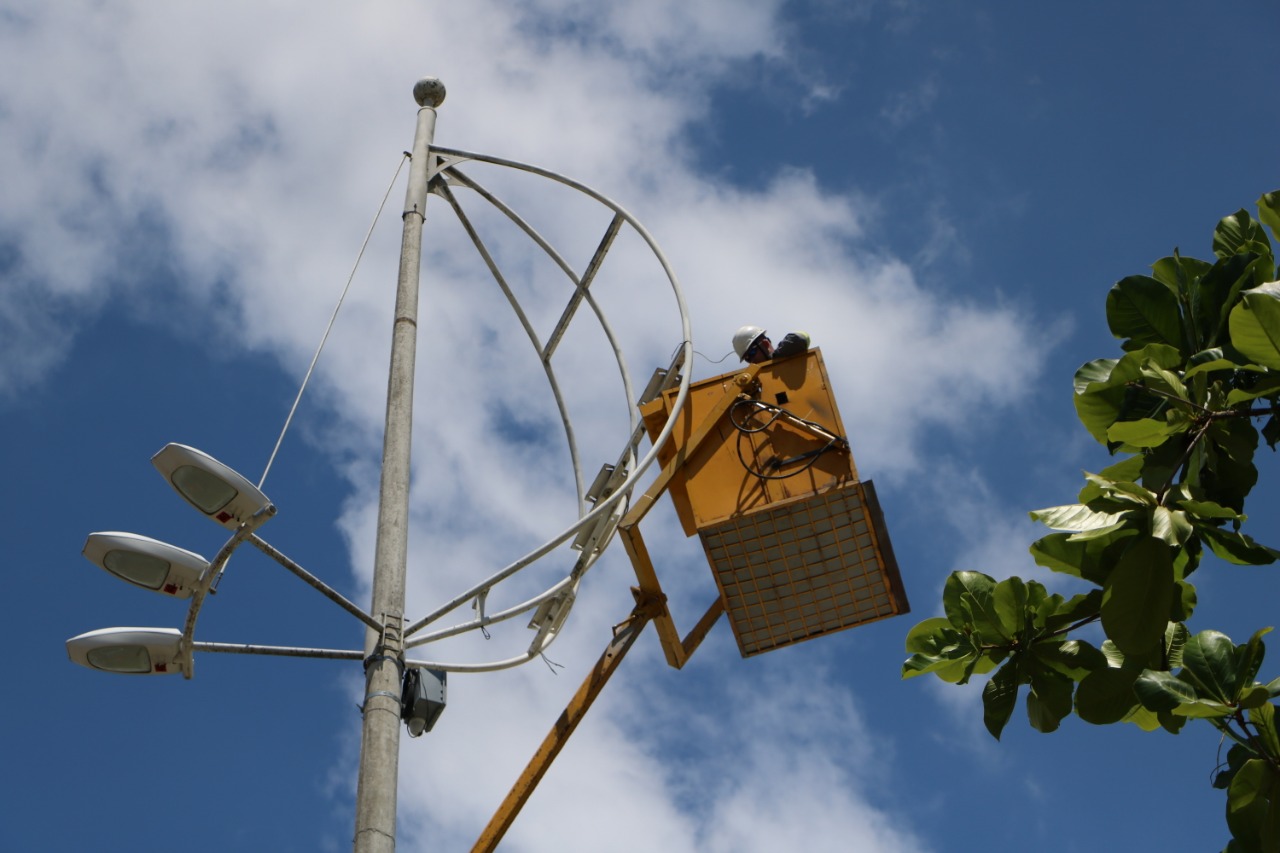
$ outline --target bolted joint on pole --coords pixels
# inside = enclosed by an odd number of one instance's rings
[[[402,689],[405,672],[405,664],[403,642],[403,617],[383,614],[382,629],[379,638],[370,654],[364,658],[363,664],[366,677],[366,693],[361,708],[362,712],[383,711],[392,713],[397,722],[401,719]]]
[[[383,659],[397,661],[402,670],[404,665],[403,651],[404,651],[403,637],[404,617],[400,615],[382,613],[380,634],[374,645],[372,653],[365,659],[365,669],[367,673],[372,662]]]
[[[382,623],[380,633],[371,652],[362,660],[367,682],[382,664],[392,664],[397,670],[398,678],[403,679],[405,668],[403,637],[404,617],[382,614]]]

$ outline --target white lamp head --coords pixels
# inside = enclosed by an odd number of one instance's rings
[[[169,443],[152,458],[153,464],[182,497],[207,516],[233,531],[256,514],[272,504],[260,490],[241,475],[202,451],[181,444]]]
[[[183,662],[180,646],[182,634],[176,629],[122,627],[101,629],[76,636],[66,641],[68,655],[73,662],[89,668],[107,672],[126,674],[166,674],[183,672]]]
[[[197,584],[208,569],[210,564],[197,554],[141,535],[122,532],[97,532],[89,535],[83,550],[84,556],[99,567],[132,584],[179,598],[190,598]]]

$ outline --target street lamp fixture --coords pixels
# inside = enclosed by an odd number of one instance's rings
[[[268,516],[275,510],[268,498],[255,486],[243,476],[202,451],[182,444],[169,443],[151,459],[153,464],[180,495],[189,503],[204,514],[229,529],[236,530],[243,524],[258,525],[252,521],[265,511]]]
[[[209,568],[209,562],[197,554],[145,536],[123,532],[100,532],[90,534],[83,549],[84,556],[93,563],[119,578],[137,586],[179,598],[190,598],[199,582]]]
[[[182,671],[181,633],[178,629],[119,627],[95,630],[69,639],[66,644],[71,661],[88,668],[112,673],[145,675],[178,673]]]

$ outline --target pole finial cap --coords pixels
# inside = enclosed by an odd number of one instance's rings
[[[420,107],[437,107],[444,101],[446,94],[445,86],[439,79],[432,77],[424,77],[415,83],[413,91],[414,97]]]

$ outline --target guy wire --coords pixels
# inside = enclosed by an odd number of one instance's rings
[[[405,151],[398,164],[392,179],[384,195],[357,255],[355,262],[326,328],[300,386],[275,445],[257,485],[261,489],[279,450],[322,352],[357,271],[366,248],[405,161],[411,156]]]

